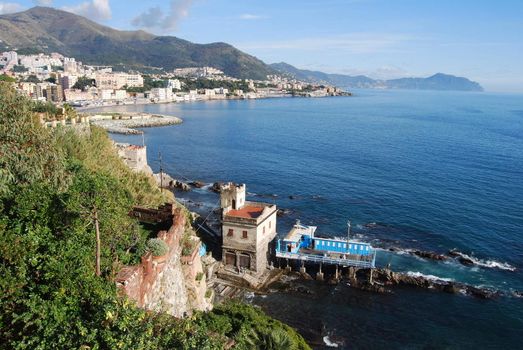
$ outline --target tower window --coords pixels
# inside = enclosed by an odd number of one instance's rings
[[[232,237],[234,232],[234,230],[233,229],[229,229],[227,235],[227,236]]]
[[[245,239],[249,238],[248,237],[248,231],[244,230],[242,233],[242,237]]]

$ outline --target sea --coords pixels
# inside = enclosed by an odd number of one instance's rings
[[[296,220],[316,226],[321,234],[346,237],[348,219],[352,224],[352,238],[378,246],[377,265],[430,279],[452,280],[501,291],[504,295],[490,300],[411,287],[397,287],[385,295],[352,289],[345,280],[334,286],[315,281],[293,280],[293,291],[276,291],[267,295],[250,295],[248,301],[263,308],[268,314],[296,328],[317,349],[523,349],[523,299],[517,291],[523,291],[523,95],[467,92],[357,90],[352,97],[258,99],[111,107],[110,110],[147,112],[179,116],[185,121],[181,125],[144,129],[144,136],[112,135],[116,141],[148,145],[148,161],[156,173],[160,167],[175,178],[202,181],[209,185],[217,181],[246,182],[249,199],[274,203],[287,213],[277,221],[279,235],[284,236]],[[187,193],[176,193],[179,200],[194,203],[204,215],[218,206],[218,198],[207,186]],[[457,259],[434,261],[414,256],[408,251],[421,250],[445,254],[454,249],[475,263],[463,266]]]

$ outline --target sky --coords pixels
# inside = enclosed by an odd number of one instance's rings
[[[16,12],[36,5],[56,7],[83,15],[102,24],[124,30],[142,29],[160,35],[172,35],[198,43],[227,42],[269,63],[286,62],[299,68],[354,75],[362,74],[381,79],[415,76],[426,77],[438,72],[463,76],[479,82],[489,91],[523,92],[523,0],[240,0],[14,0],[0,1],[0,13]]]

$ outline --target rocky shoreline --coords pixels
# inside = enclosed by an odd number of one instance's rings
[[[344,281],[352,288],[364,291],[381,294],[394,293],[394,288],[403,287],[411,287],[453,294],[459,294],[473,297],[481,299],[494,299],[498,297],[510,297],[521,298],[523,295],[522,291],[505,292],[491,288],[474,286],[456,281],[434,278],[430,278],[426,276],[393,271],[387,268],[366,269],[360,268],[348,268],[346,274],[339,274],[337,278],[334,275],[330,278],[326,279],[326,283],[334,285]],[[313,278],[308,273],[288,271],[280,280],[271,285],[269,289],[284,291],[293,291],[305,294],[311,293],[307,288],[301,285],[297,286],[289,282],[297,278],[305,280],[312,280]]]
[[[393,293],[394,287],[412,287],[452,294],[458,294],[470,296],[482,299],[491,299],[503,296],[523,298],[523,291],[516,291],[506,292],[491,288],[471,285],[453,280],[440,278],[433,276],[427,276],[422,274],[398,272],[392,270],[388,267],[371,269],[365,268],[344,268],[345,273],[337,273],[325,279],[326,283],[335,285],[345,280],[352,288],[375,293]],[[462,264],[467,266],[479,264],[474,258],[454,249],[442,254],[434,252],[412,249],[403,249],[393,247],[386,249],[393,252],[400,250],[417,257],[429,260],[442,261],[453,259]],[[220,193],[221,183],[217,182],[208,185],[200,181],[190,181],[184,178],[185,182],[175,179],[164,173],[161,180],[163,187],[173,190],[188,191],[194,188],[202,188],[207,186],[210,192]],[[295,277],[307,280],[314,279],[310,274],[303,272],[295,272],[288,266],[279,280],[257,291],[261,294],[276,290],[292,291],[293,286],[289,282]],[[290,209],[280,209],[279,216],[289,215]],[[156,180],[160,185],[160,174],[154,174]],[[198,206],[199,203],[189,201],[194,206]]]
[[[133,134],[141,134],[144,132],[136,129],[139,128],[164,126],[182,124],[183,120],[177,117],[164,115],[141,113],[112,113],[110,114],[93,114],[89,115],[90,123],[103,128],[111,133],[124,134],[128,135]]]

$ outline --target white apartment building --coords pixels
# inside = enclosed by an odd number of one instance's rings
[[[173,100],[173,94],[172,89],[168,88],[153,88],[152,90],[151,88],[150,98],[153,99],[161,101],[169,101]]]
[[[181,82],[177,79],[169,79],[168,82],[167,88],[173,89],[176,90],[181,90]]]
[[[66,73],[73,73],[73,74],[78,72],[78,65],[75,59],[76,58],[71,58],[65,57],[64,60],[63,65],[65,74]]]
[[[96,84],[98,88],[103,89],[113,89],[115,90],[120,89],[125,86],[130,87],[143,87],[143,77],[139,74],[131,74],[116,72],[118,73],[114,73],[96,72],[95,75]]]

